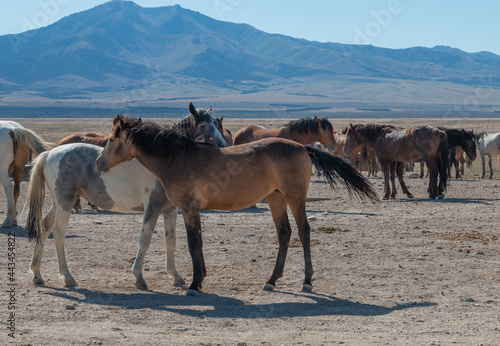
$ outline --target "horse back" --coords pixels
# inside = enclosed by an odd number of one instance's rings
[[[260,126],[256,125],[248,125],[237,131],[233,139],[234,146],[240,144],[253,142],[264,138],[275,137],[276,130],[270,130]]]
[[[57,144],[58,146],[67,144],[78,143],[84,143],[96,145],[103,147],[105,146],[110,137],[108,136],[103,136],[98,134],[92,133],[87,133],[83,134],[73,134],[64,138]]]

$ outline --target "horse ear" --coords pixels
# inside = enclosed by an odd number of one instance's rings
[[[220,118],[220,122],[222,123],[223,119],[223,114]]]
[[[353,129],[353,125],[354,124],[350,123],[349,128],[352,129]]]
[[[212,107],[211,105],[208,111],[210,115],[211,116],[212,116],[213,110],[212,111]]]
[[[123,119],[123,115],[119,114],[117,114],[115,118],[113,120],[113,125],[114,125],[119,121],[122,119]]]
[[[199,121],[199,115],[197,111],[192,103],[192,101],[189,105],[189,109],[191,116],[192,114],[194,118],[196,123],[200,122]]]

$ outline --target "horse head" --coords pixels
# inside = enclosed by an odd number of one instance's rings
[[[357,125],[353,125],[351,122],[349,126],[345,131],[344,152],[344,153],[349,156],[354,148],[360,146],[363,142],[360,137],[360,136],[357,132]],[[344,131],[341,132],[344,133]]]
[[[326,147],[327,147],[330,152],[334,152],[336,149],[336,141],[334,135],[334,130],[332,125],[327,118],[319,118],[315,116],[314,119],[318,124],[318,128],[320,136],[319,142]]]
[[[128,161],[133,158],[131,145],[129,141],[127,141],[128,137],[128,132],[131,127],[138,125],[143,122],[141,118],[136,118],[124,117],[119,113],[113,120],[113,126],[112,133],[108,141],[101,154],[98,158],[96,162],[97,169],[100,171],[107,172],[112,167],[121,162]]]
[[[462,134],[464,139],[462,145],[461,145],[463,150],[464,150],[468,157],[470,161],[474,161],[476,159],[477,153],[476,138],[473,132],[474,131],[466,131],[462,128]]]
[[[227,145],[222,133],[219,131],[217,122],[212,116],[212,109],[207,111],[203,109],[196,109],[192,103],[190,103],[189,106],[190,115],[192,115],[193,123],[192,122],[193,130],[192,137],[196,142],[210,144],[222,147],[226,147]]]

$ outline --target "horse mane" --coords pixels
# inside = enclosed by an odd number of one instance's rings
[[[456,136],[461,134],[463,133],[468,137],[472,139],[476,138],[475,137],[474,133],[471,131],[467,131],[462,129],[450,128],[439,126],[438,129],[443,131],[447,133],[448,136],[453,135],[451,136]]]
[[[133,146],[139,149],[148,155],[160,156],[165,157],[169,156],[174,147],[174,143],[177,142],[186,147],[195,146],[195,142],[189,135],[188,130],[178,126],[174,126],[169,128],[150,121],[143,121],[139,118],[134,118],[127,116],[121,118],[122,122],[122,129],[127,131],[127,137],[131,142]],[[118,126],[114,126],[113,131],[113,137],[119,136],[121,128]]]
[[[480,132],[482,133],[479,133],[475,135],[476,137],[476,139],[482,139],[483,137],[488,135],[490,133],[484,132]]]
[[[291,121],[284,126],[288,132],[297,131],[300,133],[304,132],[305,133],[311,132],[312,133],[318,133],[319,129],[319,125],[315,118],[308,117],[295,120]],[[328,130],[333,131],[333,127],[327,118],[319,118],[321,123],[321,128],[324,130]]]
[[[368,139],[373,140],[377,137],[384,128],[396,129],[397,128],[393,125],[381,124],[376,124],[371,123],[367,124],[359,124],[353,125],[354,130],[357,132],[362,134],[368,138]]]
[[[189,114],[182,119],[176,124],[173,125],[172,128],[180,130],[190,136],[193,134],[196,129],[194,116],[191,114]],[[208,111],[201,108],[200,107],[197,111],[200,121],[210,121],[211,119],[211,112],[210,110]]]

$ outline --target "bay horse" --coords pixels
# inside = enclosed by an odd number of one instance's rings
[[[48,236],[53,232],[59,263],[59,272],[64,278],[65,286],[76,286],[76,281],[68,269],[64,248],[65,236],[72,208],[79,197],[83,197],[93,204],[104,210],[121,213],[144,213],[139,249],[134,262],[132,270],[136,280],[135,286],[139,289],[148,289],[142,274],[143,262],[159,215],[163,214],[166,248],[166,271],[173,279],[175,285],[181,285],[185,283],[181,275],[177,272],[174,259],[177,207],[169,201],[160,182],[135,159],[118,165],[105,173],[97,170],[95,162],[104,148],[86,143],[74,143],[60,146],[42,154],[38,157],[32,170],[27,199],[28,217],[26,229],[30,238],[37,238],[30,267],[33,274],[33,283],[44,285],[40,269],[44,245]],[[216,145],[225,145],[225,142],[210,141],[220,137],[214,133],[200,131],[196,129],[209,120],[207,112],[200,109],[196,110],[190,106],[191,115],[196,120],[192,123],[188,121],[177,128],[188,137],[198,142]],[[42,210],[45,198],[45,184],[52,197],[52,207],[43,219]],[[205,130],[212,129],[218,131],[213,127],[206,127]],[[158,132],[163,129],[158,125]]]
[[[429,126],[422,125],[404,129],[400,129],[390,126],[374,124],[364,124],[350,125],[346,133],[346,140],[344,146],[344,150],[348,155],[352,149],[362,143],[373,149],[378,160],[384,177],[384,199],[395,198],[397,193],[395,183],[396,174],[403,191],[409,198],[413,198],[406,185],[403,178],[405,162],[415,162],[424,161],[430,169],[430,177],[428,189],[429,197],[433,199],[440,199],[444,197],[448,175],[448,152],[447,136],[445,132]],[[389,180],[392,187],[392,192],[389,184]],[[440,179],[438,186],[438,174]]]
[[[49,149],[53,145],[45,141],[34,132],[13,121],[0,121],[0,181],[3,186],[7,200],[7,215],[1,226],[7,228],[17,225],[17,203],[20,192],[20,184],[23,178],[23,175],[26,164],[31,160],[33,154],[37,155]],[[14,181],[13,186],[10,180],[11,173],[13,175]]]
[[[282,276],[291,233],[291,229],[287,214],[287,205],[290,209],[297,225],[304,252],[305,276],[302,287],[303,291],[312,291],[311,277],[313,273],[310,249],[310,227],[307,220],[305,206],[308,187],[311,177],[313,163],[334,188],[337,180],[342,181],[350,192],[362,198],[379,200],[367,179],[342,159],[320,150],[281,138],[269,138],[249,143],[222,148],[213,146],[201,145],[173,129],[160,132],[153,123],[118,115],[113,122],[112,137],[96,161],[97,169],[106,172],[119,163],[135,158],[154,174],[162,184],[170,201],[181,209],[187,233],[189,250],[193,265],[193,279],[186,295],[197,295],[201,289],[203,279],[207,274],[203,254],[200,209],[235,210],[249,207],[266,198],[278,233],[279,247],[276,263],[272,275],[263,290],[273,290],[277,279]]]
[[[488,156],[488,161],[490,170],[490,174],[489,179],[492,179],[493,176],[492,159],[493,156],[500,155],[500,132],[491,134],[487,133],[481,133],[476,136],[477,140],[479,152],[481,157],[482,165],[482,174],[481,179],[484,179],[486,174],[485,166],[486,156]]]
[[[314,118],[309,117],[291,121],[287,124],[277,129],[267,129],[263,127],[255,125],[249,125],[244,127],[237,132],[234,137],[234,145],[253,142],[260,139],[273,137],[289,139],[302,144],[314,144],[314,142],[319,142],[331,152],[335,151],[335,139],[333,136],[333,126],[327,118],[319,118],[315,116]]]

